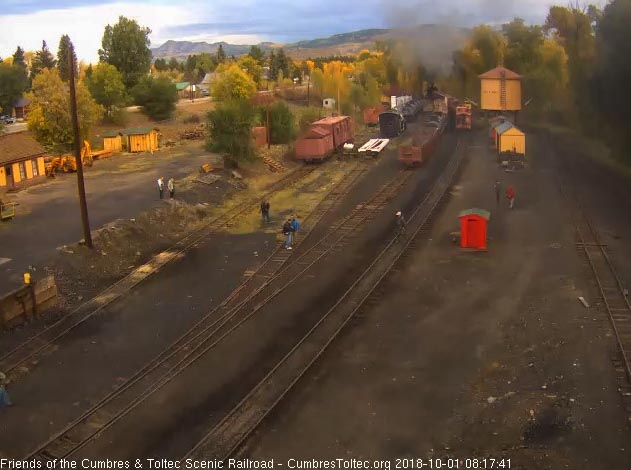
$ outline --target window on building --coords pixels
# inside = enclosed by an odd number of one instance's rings
[[[34,177],[37,176],[39,176],[37,160],[31,160],[32,168],[32,172]]]
[[[26,173],[25,166],[24,162],[19,162],[18,164],[21,181],[26,179]]]

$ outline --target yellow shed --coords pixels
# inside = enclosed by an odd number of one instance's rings
[[[495,128],[497,135],[497,148],[499,152],[512,152],[525,155],[525,134],[511,123],[507,121]]]
[[[502,111],[516,111],[521,110],[521,75],[502,67],[497,67],[479,76],[481,83],[481,104],[480,108],[483,110]]]
[[[149,126],[132,128],[121,131],[123,144],[126,148],[128,152],[134,152],[152,151],[158,149],[158,129]]]
[[[120,131],[114,131],[107,133],[103,134],[103,149],[107,151],[116,152],[122,152],[122,139]]]
[[[45,149],[26,131],[15,133],[0,135],[0,191],[18,189],[38,182],[42,182],[45,178],[45,166],[44,159]]]

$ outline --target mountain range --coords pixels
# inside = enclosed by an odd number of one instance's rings
[[[404,29],[366,29],[334,35],[329,37],[284,44],[268,42],[256,44],[264,51],[282,47],[288,55],[296,59],[305,59],[309,57],[323,57],[337,55],[348,55],[355,54],[364,49],[374,48],[374,41],[391,38],[404,38],[413,44],[413,49],[422,59],[423,64],[443,68],[451,59],[451,53],[463,44],[469,31],[465,28],[446,25],[428,24]],[[152,49],[153,58],[176,58],[181,59],[191,55],[203,53],[215,53],[221,44],[227,56],[237,56],[246,54],[252,45],[242,45],[219,42],[212,43],[169,40],[160,46]]]

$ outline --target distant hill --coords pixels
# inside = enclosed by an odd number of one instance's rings
[[[224,42],[209,43],[205,42],[178,41],[170,40],[156,48],[152,48],[151,51],[154,59],[161,58],[184,58],[188,56],[203,53],[208,53],[215,54],[221,44],[227,56],[233,55],[237,56],[245,54],[249,51],[251,45],[237,45]],[[261,43],[259,46],[266,50],[271,48],[272,43]]]
[[[401,37],[408,39],[412,38],[413,53],[418,55],[423,64],[435,68],[443,69],[451,63],[451,53],[456,49],[462,46],[468,33],[468,29],[445,25],[428,24],[404,29],[367,29],[334,35],[326,38],[299,41],[294,43],[282,44],[266,42],[257,45],[265,51],[281,47],[293,58],[300,59],[338,55],[348,55],[355,54],[366,48],[373,48],[376,40]],[[160,46],[152,49],[153,59],[174,57],[182,59],[190,55],[203,53],[215,53],[221,43],[228,56],[233,55],[237,56],[245,54],[249,51],[250,45],[238,45],[221,42],[212,43],[169,40]]]
[[[377,37],[382,36],[391,31],[388,29],[366,29],[347,33],[337,34],[329,37],[310,40],[305,40],[294,43],[287,44],[285,47],[288,49],[303,48],[318,48],[338,46],[348,43],[361,43],[369,41],[374,42]]]

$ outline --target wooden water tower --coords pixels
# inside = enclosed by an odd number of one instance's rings
[[[487,111],[512,111],[516,112],[521,110],[521,80],[522,76],[514,72],[500,66],[478,76],[481,80],[481,104],[480,109]]]

